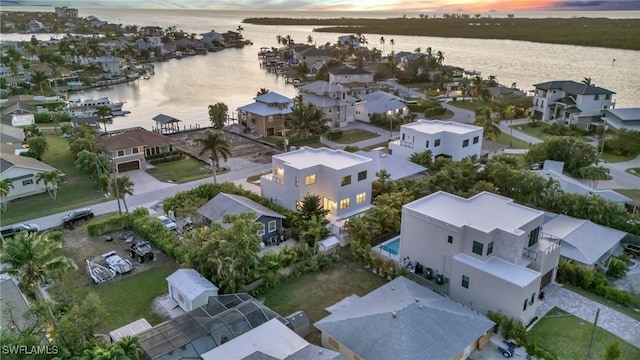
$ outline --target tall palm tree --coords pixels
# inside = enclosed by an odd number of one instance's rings
[[[33,296],[38,286],[53,275],[65,271],[78,269],[72,259],[62,255],[62,241],[59,241],[50,239],[47,233],[33,233],[21,232],[16,237],[5,239],[4,242],[3,251],[0,255],[0,262],[9,265],[0,272],[5,273],[15,276],[20,279],[21,286],[29,295]]]
[[[35,71],[35,72],[31,78],[31,83],[32,83],[37,86],[38,86],[41,93],[44,91],[43,85],[47,83],[48,79],[48,77],[44,72],[40,71]]]
[[[610,170],[601,166],[586,166],[578,170],[578,174],[583,178],[588,179],[591,187],[596,188],[598,181],[607,179]]]
[[[59,183],[63,180],[63,173],[57,169],[51,171],[45,172],[41,172],[36,175],[36,182],[38,185],[41,181],[44,183],[45,187],[51,198],[55,201],[57,197],[57,191],[59,187]]]
[[[257,96],[265,95],[265,94],[269,93],[269,90],[266,88],[260,88],[256,95]]]
[[[312,104],[305,104],[301,94],[296,99],[296,104],[293,108],[291,122],[292,130],[296,131],[296,137],[300,139],[305,138],[312,134],[317,135],[325,133],[327,129],[324,111],[320,108]]]
[[[7,197],[10,190],[14,188],[14,186],[11,179],[0,179],[0,208],[2,211],[6,211],[8,202],[7,201]]]
[[[201,150],[198,156],[201,156],[208,153],[213,174],[213,179],[214,183],[217,183],[216,171],[218,169],[220,158],[222,158],[226,161],[231,155],[230,147],[224,138],[221,133],[214,133],[208,130],[203,137],[197,138],[194,141],[201,146]]]
[[[380,44],[382,44],[383,48],[382,52],[384,55],[385,49],[385,41],[386,43],[384,36],[381,36],[379,42],[380,40]]]
[[[125,207],[125,212],[128,213],[128,207],[125,199],[126,195],[133,195],[134,184],[128,176],[118,176],[110,182],[110,187],[115,194],[117,194],[123,202]]]
[[[281,35],[277,35],[276,38],[278,45],[282,44],[283,42],[284,37]]]
[[[104,124],[104,131],[106,134],[107,130],[106,126],[107,122],[107,116],[111,114],[111,109],[105,105],[101,105],[96,108],[96,114],[98,117],[100,122]]]
[[[227,119],[228,113],[228,106],[220,101],[214,105],[209,105],[208,110],[209,108],[209,116],[212,123],[215,129],[222,129],[224,126]]]
[[[310,35],[308,35],[307,38],[307,42],[308,44],[312,44],[314,41],[312,36]]]
[[[476,119],[474,124],[483,128],[485,138],[486,137],[493,141],[497,141],[498,137],[502,133],[499,127],[499,118],[496,117],[494,118],[490,108],[484,107],[476,110]]]
[[[136,359],[140,358],[141,354],[142,354],[143,350],[141,346],[137,337],[125,336],[113,344],[117,346],[123,350],[125,356],[131,359]]]
[[[438,64],[438,65],[442,65],[444,60],[444,53],[441,51],[437,51],[436,56],[436,60]]]
[[[392,54],[394,51],[395,42],[393,38],[389,40],[389,42],[392,48]]]
[[[592,81],[591,77],[585,77],[584,79],[583,77],[582,83],[588,86],[594,85],[592,83]]]
[[[314,253],[317,251],[317,244],[323,237],[327,235],[328,231],[325,225],[325,218],[320,218],[315,215],[312,215],[311,219],[307,220],[303,225],[304,229],[300,234],[302,238],[306,240],[309,246],[313,249]]]

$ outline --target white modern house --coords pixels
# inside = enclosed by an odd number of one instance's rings
[[[334,84],[324,81],[319,80],[300,87],[299,90],[304,102],[312,104],[321,109],[322,109],[327,120],[327,126],[336,128],[343,127],[356,120],[356,110],[359,100],[352,96],[348,95],[350,89],[338,84]]]
[[[566,81],[552,81],[534,85],[535,89],[533,101],[533,118],[547,122],[555,122],[566,125],[574,125],[584,129],[589,129],[591,123],[596,122],[600,120],[602,111],[614,108],[616,103],[612,99],[615,92],[603,88],[574,81]]]
[[[370,122],[371,115],[376,114],[385,114],[397,116],[404,116],[408,114],[409,110],[403,99],[392,94],[381,91],[377,91],[361,96],[362,101],[356,104],[356,120],[367,122]]]
[[[640,131],[640,108],[618,108],[616,109],[608,109],[603,111],[602,120],[606,125],[611,127],[615,129],[624,129],[629,130]]]
[[[414,153],[419,153],[430,150],[434,159],[440,156],[445,156],[455,161],[459,161],[467,157],[474,156],[480,157],[481,154],[483,131],[482,127],[450,121],[432,120],[418,120],[418,121],[402,125],[400,130],[400,134],[398,138],[389,143],[389,149],[392,155],[401,157],[408,158]]]
[[[401,239],[399,251],[401,258],[409,257],[422,265],[427,273],[432,272],[442,280],[443,291],[452,299],[483,313],[492,310],[520,320],[526,325],[535,317],[535,311],[539,304],[538,297],[542,287],[555,279],[560,251],[559,240],[544,236],[541,231],[545,213],[515,203],[510,199],[488,192],[484,192],[467,199],[441,191],[404,205],[402,211]]]
[[[317,148],[303,147],[298,150],[272,156],[273,173],[261,176],[261,196],[290,210],[296,210],[299,203],[308,195],[316,195],[321,198],[324,209],[329,210],[328,217],[332,222],[334,234],[339,235],[345,220],[366,210],[371,207],[371,185],[375,177],[375,168],[373,160],[363,156],[343,151],[324,148]]]
[[[199,307],[206,305],[209,297],[218,295],[218,288],[194,269],[179,269],[167,277],[168,289],[170,298],[177,302],[177,305],[186,312],[191,311]]]

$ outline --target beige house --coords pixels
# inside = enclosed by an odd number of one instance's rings
[[[36,180],[37,174],[57,170],[57,169],[40,161],[30,157],[14,155],[12,154],[2,153],[0,160],[0,179],[7,179],[11,180],[13,187],[9,191],[7,197],[7,201],[41,193],[46,191],[46,187],[42,182],[38,184]]]
[[[513,203],[511,199],[488,192],[484,192],[467,199],[441,191],[402,206],[400,256],[420,263],[426,273],[433,273],[449,297],[480,312],[497,311],[520,320],[527,325],[535,316],[535,311],[540,303],[538,299],[541,288],[555,279],[560,252],[559,240],[542,234],[544,212]]]
[[[269,93],[258,96],[254,98],[255,102],[238,108],[240,123],[252,133],[259,136],[266,136],[281,135],[285,127],[285,120],[291,115],[293,103],[291,99],[274,92]]]
[[[114,163],[117,173],[131,170],[144,169],[149,158],[159,157],[173,152],[173,146],[169,137],[140,128],[133,128],[117,132],[100,135],[97,139],[98,144],[102,150]]]

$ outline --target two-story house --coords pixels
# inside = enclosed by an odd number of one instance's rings
[[[28,25],[28,28],[29,32],[38,32],[44,29],[44,25],[39,21],[35,20],[31,20]]]
[[[140,128],[132,128],[116,132],[108,133],[104,133],[97,137],[97,141],[103,153],[105,154],[112,160],[117,173],[131,170],[144,169],[149,158],[158,157],[173,151],[173,146],[169,137]]]
[[[323,208],[329,211],[327,217],[332,223],[332,231],[339,235],[345,219],[360,214],[371,207],[371,185],[375,177],[376,168],[372,159],[352,153],[325,148],[317,148],[303,147],[298,150],[272,156],[273,173],[261,176],[261,196],[268,199],[277,204],[295,211],[306,195],[318,195],[321,199]]]
[[[361,96],[373,92],[378,91],[379,87],[378,83],[374,81],[374,74],[361,68],[356,68],[345,66],[340,69],[329,71],[329,82],[333,84],[339,84],[348,88],[349,90],[349,95],[356,96]]]
[[[323,110],[328,126],[337,128],[346,126],[347,124],[356,120],[356,107],[359,100],[349,95],[349,88],[338,84],[333,84],[322,80],[318,80],[300,87],[299,90],[305,103],[309,103]]]
[[[310,47],[298,52],[297,50],[294,54],[294,57],[299,64],[303,63],[310,67],[314,64],[319,63],[326,63],[329,59],[329,52],[324,49],[319,49],[315,47]]]
[[[140,50],[154,50],[154,49],[162,47],[162,42],[160,37],[158,36],[149,36],[151,37],[146,37],[137,39],[136,41],[136,45],[139,51]]]
[[[213,29],[212,31],[205,33],[201,34],[202,38],[202,42],[204,43],[207,48],[212,48],[216,46],[224,46],[225,44],[225,40],[222,34],[214,31]]]
[[[539,304],[540,289],[555,278],[560,251],[558,240],[543,236],[541,229],[544,221],[544,212],[514,203],[512,199],[484,191],[468,199],[440,191],[402,206],[400,256],[420,263],[427,271],[442,276],[442,282],[449,297],[480,312],[499,311],[508,316],[516,318],[527,324],[535,317],[535,311]]]
[[[402,98],[383,91],[377,91],[361,96],[362,101],[356,104],[356,120],[366,122],[370,122],[371,115],[378,114],[384,114],[396,116],[406,116],[409,112],[408,107]]]
[[[440,156],[444,156],[450,158],[455,161],[459,161],[467,157],[474,156],[480,157],[482,144],[483,128],[476,126],[457,122],[436,120],[418,120],[414,122],[402,125],[399,138],[389,143],[389,150],[392,155],[408,158],[414,153],[420,153],[429,150],[432,152],[433,159]]]
[[[240,123],[252,133],[259,136],[265,136],[282,135],[285,125],[285,120],[292,114],[293,101],[289,98],[274,92],[269,92],[266,94],[260,95],[254,98],[255,102],[238,108]]]
[[[612,98],[615,92],[599,87],[573,81],[551,81],[534,85],[535,87],[535,92],[533,100],[533,115],[534,119],[550,122],[554,121],[560,124],[577,126],[583,129],[589,129],[591,123],[600,121],[601,117],[602,111],[616,107]]]
[[[69,8],[65,6],[61,7],[55,7],[55,11],[56,17],[61,18],[77,18],[78,16],[78,9],[74,8]]]

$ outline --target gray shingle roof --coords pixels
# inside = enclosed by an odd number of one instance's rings
[[[198,213],[211,221],[222,222],[225,215],[238,215],[247,212],[254,212],[256,221],[262,216],[266,216],[283,219],[286,217],[268,208],[245,197],[241,196],[224,193],[220,193],[198,209]]]
[[[269,104],[277,103],[280,104],[287,104],[291,102],[291,99],[275,92],[267,92],[269,93],[265,94],[255,97],[254,100],[264,103]]]
[[[314,324],[318,328],[364,359],[412,360],[417,359],[450,359],[460,352],[493,327],[494,323],[486,318],[404,277],[399,277],[359,299],[345,306],[335,310],[335,312]]]
[[[599,87],[576,82],[576,81],[565,80],[561,81],[552,81],[543,83],[535,84],[535,88],[544,90],[548,90],[557,89],[573,93],[584,95],[609,94],[615,94],[615,92]]]
[[[337,70],[331,71],[329,72],[332,74],[340,75],[344,75],[353,74],[353,75],[358,74],[371,74],[371,72],[365,70],[360,68],[354,68],[345,66]]]

